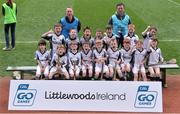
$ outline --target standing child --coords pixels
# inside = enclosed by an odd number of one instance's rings
[[[40,79],[41,74],[43,74],[45,77],[45,79],[48,79],[49,69],[49,61],[50,57],[49,53],[46,49],[46,42],[44,40],[40,40],[38,44],[39,48],[35,53],[35,58],[37,62],[36,78],[36,79]]]
[[[148,26],[142,33],[142,35],[144,39],[143,44],[143,48],[146,49],[150,46],[151,39],[156,36],[157,32],[157,28],[153,26]]]
[[[149,52],[148,65],[149,66],[148,69],[150,73],[150,76],[151,80],[154,80],[152,81],[156,80],[156,81],[160,80],[161,76],[160,78],[160,68],[156,66],[153,66],[159,63],[162,63],[163,62],[163,58],[161,53],[161,49],[157,47],[158,43],[158,40],[155,38],[153,38],[151,42],[150,53]]]
[[[89,42],[90,43],[90,47],[92,47],[94,44],[94,39],[91,34],[91,28],[87,26],[88,27],[85,27],[83,31],[83,35],[80,40],[81,47],[84,42]]]
[[[70,78],[75,80],[76,78],[80,78],[79,75],[81,67],[81,55],[78,51],[78,43],[74,41],[71,41],[70,45],[70,49],[68,53],[69,68],[69,70]]]
[[[110,77],[114,79],[115,81],[116,79],[116,71],[120,79],[122,79],[122,74],[120,65],[122,61],[121,53],[120,52],[118,48],[117,40],[114,38],[113,37],[110,41],[110,46],[107,51],[107,53],[109,61],[109,66],[108,64],[109,69],[109,73]]]
[[[104,72],[105,73],[105,77],[108,78],[109,78],[109,70],[106,64],[107,58],[107,53],[105,49],[103,47],[103,41],[99,39],[96,39],[95,44],[95,48],[93,52],[93,55],[95,63],[95,77],[93,78],[98,79],[100,74],[101,74],[100,79],[104,78],[103,77]]]
[[[52,57],[56,52],[58,45],[63,44],[65,44],[65,37],[61,34],[62,26],[60,23],[58,23],[54,25],[54,32],[51,30],[43,34],[41,37],[49,41],[50,42],[51,56]]]
[[[101,29],[97,29],[95,35],[95,39],[99,39],[99,40],[103,39],[103,31]]]
[[[63,75],[65,79],[69,79],[69,75],[66,68],[67,62],[66,49],[64,45],[62,44],[57,47],[57,51],[54,55],[51,62],[52,62],[52,68],[50,70],[49,79],[52,79],[55,74],[61,75],[61,76]]]
[[[110,46],[110,42],[112,38],[115,38],[117,41],[117,39],[113,34],[112,30],[112,26],[111,25],[107,25],[106,28],[106,32],[104,33],[105,35],[103,39],[105,40],[106,48],[107,50]]]
[[[131,45],[132,47],[136,45],[136,43],[139,39],[137,35],[135,33],[135,25],[133,24],[129,24],[128,27],[128,34],[123,37],[125,38],[129,38],[131,43]]]
[[[85,78],[86,77],[87,79],[89,77],[90,79],[92,77],[93,67],[92,68],[93,63],[92,65],[93,54],[92,51],[90,47],[90,43],[88,42],[83,42],[82,47],[81,55],[82,59],[81,57],[82,63],[82,77]],[[89,73],[88,77],[87,77],[87,73],[88,75]],[[87,72],[88,70],[88,73]]]
[[[143,42],[141,41],[137,41],[136,48],[136,49],[133,54],[133,58],[134,62],[133,66],[134,80],[134,81],[138,81],[138,72],[139,74],[139,78],[142,74],[142,79],[145,81],[147,81],[145,70],[145,66],[144,66],[147,53],[148,52],[144,49],[143,48]]]
[[[103,31],[101,29],[97,29],[95,35],[95,40],[94,38],[95,42],[97,40],[101,40],[103,44],[102,44],[104,49],[105,47],[106,49],[106,42],[103,36]],[[95,47],[95,46],[94,45],[94,47]]]
[[[77,35],[77,30],[75,29],[71,29],[69,35],[69,36],[66,40],[66,45],[69,50],[71,42],[76,42],[79,49],[79,39]]]

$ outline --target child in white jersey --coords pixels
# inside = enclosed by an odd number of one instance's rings
[[[113,77],[113,80],[116,80],[116,71],[117,73],[117,77],[118,75],[120,79],[122,78],[122,74],[120,65],[122,62],[122,58],[120,50],[118,48],[118,44],[116,39],[114,38],[113,37],[110,41],[110,46],[107,51],[109,63],[108,65],[109,69],[109,74],[112,79]]]
[[[93,65],[92,67],[93,64],[92,63],[93,59],[92,61],[93,57],[93,53],[90,47],[90,42],[83,42],[82,45],[81,57],[82,63],[82,77],[87,79],[92,77],[93,69]]]
[[[128,34],[123,37],[125,38],[129,38],[130,40],[131,45],[132,47],[136,45],[136,43],[139,39],[137,35],[135,33],[135,25],[134,24],[130,24],[129,26],[128,24]]]
[[[105,78],[109,78],[109,70],[106,64],[107,60],[107,53],[105,49],[103,47],[103,41],[99,39],[96,39],[95,44],[95,49],[93,50],[93,54],[95,65],[95,77],[93,78],[98,79],[99,79],[99,76],[101,80],[102,79],[104,78],[104,72],[105,74]],[[101,77],[100,75],[101,73]]]
[[[52,76],[58,75],[58,76],[60,75],[62,79],[69,79],[69,75],[66,68],[67,64],[67,58],[65,46],[62,44],[57,47],[57,51],[53,56],[51,63],[51,65],[52,65],[50,70],[49,79],[51,79],[54,77]]]
[[[75,41],[71,41],[70,45],[70,49],[68,53],[68,57],[69,67],[69,72],[70,78],[76,80],[74,79],[79,79],[80,78],[79,74],[81,69],[81,54],[82,53],[78,52],[78,43]]]
[[[46,42],[42,39],[41,39],[38,44],[39,48],[35,53],[35,58],[37,62],[36,78],[36,79],[40,79],[40,76],[44,75],[46,79],[48,79],[49,71],[49,61],[50,57],[49,53],[46,49]]]
[[[132,80],[131,70],[132,68],[131,61],[132,63],[132,53],[133,53],[135,49],[134,45],[133,47],[131,47],[131,43],[129,38],[125,38],[123,41],[123,46],[120,51],[121,51],[122,56],[123,60],[123,64],[121,64],[122,70],[123,75],[128,79],[126,80]]]
[[[150,46],[151,39],[154,37],[156,37],[157,32],[157,28],[153,26],[148,26],[142,33],[142,35],[144,39],[143,44],[143,48],[146,49]]]
[[[155,38],[153,38],[151,42],[150,49],[150,51],[148,59],[148,67],[149,65],[148,69],[150,73],[150,79],[154,81],[154,80],[158,80],[157,81],[161,79],[160,72],[160,68],[156,66],[158,64],[163,62],[163,58],[162,56],[161,49],[157,47],[158,45],[158,40]]]
[[[60,23],[58,23],[54,25],[54,31],[51,30],[43,34],[41,37],[49,41],[50,43],[51,55],[51,59],[52,57],[56,52],[57,48],[57,46],[61,44],[65,44],[65,39],[64,35],[61,34],[62,26]]]
[[[147,54],[147,52],[144,48],[143,50],[143,42],[139,40],[138,42],[137,40],[136,49],[133,54],[133,58],[134,62],[133,66],[134,80],[134,81],[138,81],[138,77],[140,78],[142,75],[142,79],[145,81],[147,81],[145,70],[145,66],[144,66]]]

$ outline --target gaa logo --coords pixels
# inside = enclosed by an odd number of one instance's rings
[[[34,95],[32,94],[34,93],[28,92],[29,93],[21,92],[23,93],[19,93],[17,96],[18,99],[24,99],[28,100],[32,99]]]
[[[135,107],[138,108],[154,108],[154,107],[156,103],[157,96],[157,92],[155,91],[147,91],[149,90],[149,86],[139,86],[138,89],[135,101]]]
[[[32,106],[34,102],[35,96],[36,98],[36,93],[37,93],[36,89],[27,89],[29,88],[29,84],[20,84],[18,87],[14,100],[13,105],[16,106]]]

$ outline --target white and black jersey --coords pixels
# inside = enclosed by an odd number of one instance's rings
[[[127,51],[125,48],[122,48],[120,51],[122,55],[123,61],[126,63],[130,63],[132,59],[132,49],[130,47]]]
[[[130,35],[128,32],[128,34],[123,37],[125,38],[129,38],[130,40],[131,45],[132,47],[136,45],[136,43],[139,39],[139,38],[136,34]]]
[[[106,44],[109,44],[110,41],[113,37],[113,33],[111,36],[105,35],[103,38]]]
[[[161,49],[159,48],[154,49],[154,47],[153,49],[151,46],[149,55],[148,60],[148,65],[158,64],[159,62],[163,61],[162,52],[161,54]]]
[[[71,51],[68,52],[68,57],[69,67],[73,68],[73,65],[79,66],[80,68],[81,64],[81,53],[78,52],[74,53]]]
[[[121,53],[118,49],[114,51],[112,48],[108,48],[107,52],[109,63],[110,64],[114,66],[115,66],[115,59],[117,61],[122,60],[122,58]]]
[[[105,39],[106,42],[110,41],[111,37],[112,39],[114,35],[112,33],[111,35],[107,36],[109,35],[105,35],[103,39]]]
[[[140,63],[144,60],[147,55],[147,53],[146,49],[144,49],[140,50],[136,49],[133,54],[133,61],[134,65],[140,65]]]
[[[52,34],[52,39],[53,53],[55,53],[56,52],[58,45],[63,44],[65,44],[65,37],[62,35],[57,36],[56,34]]]
[[[107,36],[107,35],[103,37],[103,39],[106,45],[106,49],[110,48],[110,40],[115,37],[116,39],[116,41],[118,44],[117,39],[113,34],[111,36]]]
[[[86,53],[83,49],[81,52],[81,60],[87,65],[92,65],[92,62],[88,60],[90,59],[91,61],[93,58],[93,54],[92,50],[90,50]]]
[[[82,36],[80,40],[81,47],[84,42],[89,42],[91,48],[94,44],[94,38],[92,37],[91,36],[88,40],[86,39]]]
[[[35,53],[35,59],[39,61],[43,67],[44,66],[46,65],[46,61],[49,61],[50,59],[50,55],[48,51],[47,50],[43,53],[41,53],[38,49]]]
[[[79,48],[79,46],[80,42],[78,37],[74,38],[76,39],[69,39],[71,38],[66,39],[66,44],[68,51],[70,48],[70,44],[72,41],[77,42]]]
[[[51,63],[51,66],[56,66],[58,64],[64,67],[67,65],[67,55],[66,54],[60,55],[59,56],[56,52],[53,56]]]
[[[143,36],[144,40],[143,41],[143,47],[144,49],[148,49],[148,47],[150,44],[151,39],[153,38],[148,31],[147,34]]]
[[[95,48],[93,51],[93,55],[94,59],[103,58],[107,57],[107,53],[105,49],[103,48],[99,51]],[[98,65],[97,62],[96,65]]]
[[[61,44],[65,44],[65,39],[64,35],[60,34],[62,35],[58,35],[54,33],[51,34],[47,36],[41,38],[43,38],[49,41],[50,42],[51,56],[51,58],[54,54],[55,52],[56,54],[57,46]]]

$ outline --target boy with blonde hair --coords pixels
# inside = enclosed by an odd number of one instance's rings
[[[135,33],[135,25],[133,24],[129,24],[128,27],[128,34],[123,37],[125,38],[129,38],[130,40],[131,45],[132,47],[136,45],[136,43],[139,39],[137,35]]]
[[[93,69],[93,63],[92,65],[93,57],[93,53],[90,47],[90,42],[83,42],[82,47],[81,55],[82,59],[81,57],[82,63],[82,76],[83,78],[87,78],[87,79],[92,77]],[[88,78],[87,76],[88,74]]]
[[[79,75],[81,68],[81,53],[78,52],[78,42],[74,41],[71,41],[70,44],[70,49],[68,53],[68,57],[69,67],[69,72],[70,78],[76,80],[74,79],[80,78]]]
[[[117,40],[114,38],[113,37],[110,41],[110,46],[107,51],[108,58],[109,62],[108,66],[109,68],[109,74],[112,79],[113,77],[113,80],[116,80],[116,71],[118,75],[121,80],[123,76],[122,75],[120,64],[122,63],[122,58],[121,53],[118,48]]]
[[[133,66],[134,80],[134,81],[138,81],[138,77],[141,77],[142,74],[142,79],[145,81],[147,81],[145,69],[145,65],[144,67],[146,61],[144,60],[146,60],[147,52],[144,48],[143,50],[143,42],[139,40],[138,42],[137,40],[136,49],[133,54],[133,58],[134,62]],[[139,72],[139,76],[138,74]]]
[[[101,74],[100,79],[103,79],[104,75],[105,72],[105,77],[108,78],[109,78],[109,70],[106,64],[107,60],[107,53],[105,49],[103,47],[103,41],[99,39],[96,39],[95,44],[95,49],[93,51],[93,55],[95,63],[95,77],[93,78],[98,79],[99,79],[99,75]]]

